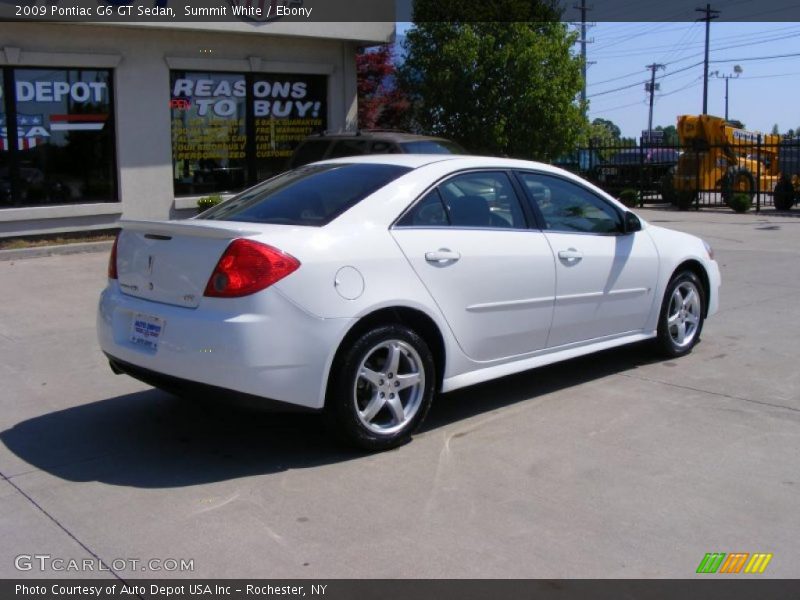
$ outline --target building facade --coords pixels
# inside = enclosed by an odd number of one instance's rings
[[[191,215],[199,197],[235,192],[282,170],[294,147],[310,132],[355,128],[357,115],[355,55],[358,46],[386,42],[394,33],[394,23],[152,23],[134,25],[0,22],[0,238],[112,227],[119,218],[164,219]]]

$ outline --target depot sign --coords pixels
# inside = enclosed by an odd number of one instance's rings
[[[72,83],[59,81],[16,81],[16,96],[17,102],[62,102],[65,98],[77,103],[93,102],[98,103],[104,102],[107,89],[106,82],[76,82]]]

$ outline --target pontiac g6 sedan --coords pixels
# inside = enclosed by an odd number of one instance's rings
[[[711,248],[699,238],[649,225],[601,190],[566,172],[544,164],[505,159],[443,155],[376,155],[313,163],[272,178],[193,218],[185,221],[123,221],[110,258],[108,284],[100,298],[97,322],[99,341],[113,369],[166,389],[190,394],[199,388],[223,396],[231,393],[264,402],[324,411],[337,432],[351,442],[374,451],[406,442],[424,419],[435,394],[616,346],[651,339],[670,358],[688,353],[699,339],[705,318],[717,311],[720,276]]]

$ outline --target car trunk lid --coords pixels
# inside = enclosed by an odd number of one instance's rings
[[[259,233],[257,229],[250,229],[243,223],[190,221],[184,222],[122,220],[117,252],[117,272],[120,288],[124,294],[157,302],[191,308],[198,307],[210,276],[224,251],[233,239],[250,237]]]

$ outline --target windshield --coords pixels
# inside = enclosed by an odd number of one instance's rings
[[[411,170],[407,167],[382,164],[316,164],[306,166],[281,174],[238,195],[202,213],[197,219],[237,221],[261,223],[312,226],[321,226],[325,225],[374,192]]]

